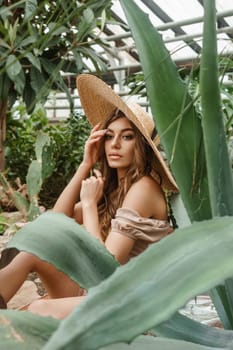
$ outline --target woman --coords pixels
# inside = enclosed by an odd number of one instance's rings
[[[73,218],[102,243],[120,264],[125,264],[128,260],[144,251],[148,245],[161,239],[172,231],[168,219],[167,204],[164,191],[177,192],[177,186],[172,176],[156,146],[157,139],[153,121],[138,105],[127,105],[101,80],[91,75],[83,74],[77,78],[77,85],[82,106],[89,121],[93,127],[85,146],[83,160],[72,179],[58,199],[54,207],[53,211]],[[3,307],[16,292],[31,271],[37,272],[45,286],[51,299],[34,301],[27,310],[43,315],[50,315],[57,318],[65,318],[85,296],[86,291],[81,288],[69,277],[50,264],[38,258],[35,254],[20,251],[14,258],[7,259],[7,249],[3,255],[6,261],[5,266],[0,272],[0,293]],[[40,239],[40,232],[33,232],[33,240]],[[48,235],[48,239],[54,239],[54,249],[56,249],[56,240]],[[98,169],[92,169],[98,163]]]

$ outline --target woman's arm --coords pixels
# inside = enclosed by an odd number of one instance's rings
[[[79,198],[80,194],[82,181],[87,178],[92,168],[97,161],[98,157],[101,140],[107,130],[99,130],[99,124],[97,124],[92,130],[88,139],[85,144],[83,161],[78,168],[75,174],[71,180],[65,188],[59,197],[53,208],[54,211],[63,213],[68,216],[73,217],[74,211],[74,207]]]
[[[135,240],[132,239],[119,233],[112,231],[111,231],[108,236],[105,242],[105,245],[107,249],[116,259],[120,264],[124,264],[128,262],[131,250],[132,250],[135,243]]]
[[[82,181],[82,186],[81,190],[80,195],[82,210],[82,221],[87,231],[96,237],[102,242],[104,241],[101,235],[99,220],[98,211],[97,206],[99,201],[103,194],[104,180],[99,170],[93,170],[96,176],[92,176],[87,179]]]
[[[152,217],[157,219],[166,220],[167,218],[167,208],[163,193],[159,185],[151,178],[147,176],[142,178],[137,182],[133,184],[126,195],[122,205],[122,208],[132,209],[138,213],[141,217],[148,218]],[[112,230],[109,234],[105,242],[105,246],[115,257],[118,261],[122,264],[126,263],[129,259],[129,257],[135,243],[134,239]]]
[[[86,165],[81,163],[78,169],[75,174],[71,180],[62,192],[59,197],[54,206],[53,210],[56,212],[60,212],[65,214],[70,217],[73,217],[74,209],[74,207],[79,197],[81,186],[81,181],[87,177],[90,171],[90,167]]]

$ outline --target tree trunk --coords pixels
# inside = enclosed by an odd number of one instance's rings
[[[7,100],[3,100],[5,101],[0,101],[0,171],[4,171],[5,169],[5,158],[4,149],[4,145],[6,134],[6,120],[7,104]]]

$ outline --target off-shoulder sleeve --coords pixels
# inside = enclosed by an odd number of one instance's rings
[[[171,232],[171,228],[169,223],[165,220],[158,220],[150,218],[141,217],[137,212],[131,209],[127,208],[119,208],[114,219],[112,219],[111,224],[112,231],[116,232],[135,240],[135,243],[132,251],[130,255],[134,256],[139,254],[147,248],[149,244],[155,243]]]

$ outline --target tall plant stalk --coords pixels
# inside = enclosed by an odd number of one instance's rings
[[[201,103],[202,109],[202,126],[204,138],[204,143],[206,158],[209,193],[212,213],[213,216],[233,215],[233,188],[232,171],[229,158],[225,133],[220,95],[218,65],[217,59],[216,20],[215,0],[204,0],[205,16],[203,38],[203,46],[201,59],[200,80]]]
[[[128,23],[133,35],[139,55],[145,79],[146,87],[154,120],[160,136],[161,142],[165,150],[167,158],[179,187],[181,195],[191,221],[200,221],[211,217],[211,212],[209,200],[206,166],[203,142],[203,136],[200,116],[194,106],[194,102],[188,92],[188,86],[180,78],[177,68],[164,44],[161,36],[154,27],[146,14],[141,11],[133,1],[120,0],[126,15]]]
[[[204,143],[207,167],[207,172],[210,202],[211,206],[212,216],[218,216],[233,215],[233,188],[232,171],[229,158],[225,133],[223,120],[223,116],[220,96],[217,47],[216,28],[216,16],[215,1],[209,0],[204,0],[204,7],[205,11],[204,18],[203,45],[201,60],[200,79],[201,104],[202,110],[202,126],[204,138]],[[210,293],[220,317],[226,329],[233,329],[233,280],[229,279],[224,284],[213,289]]]

